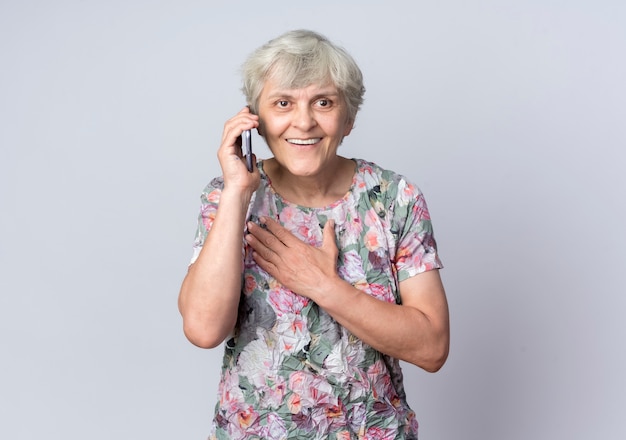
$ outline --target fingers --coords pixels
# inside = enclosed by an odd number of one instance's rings
[[[223,174],[226,183],[230,185],[234,184],[239,187],[246,188],[258,186],[258,173],[254,164],[256,159],[253,160],[252,173],[249,174],[245,161],[242,161],[243,155],[241,147],[241,136],[244,130],[250,130],[259,126],[259,119],[257,115],[251,114],[249,108],[245,107],[225,123],[220,147],[217,154]]]
[[[274,237],[283,245],[289,247],[294,247],[302,242],[294,236],[285,228],[281,224],[275,220],[268,217],[261,217],[260,220],[262,226],[260,227],[265,229],[264,233],[266,234],[271,233],[272,237]]]
[[[281,255],[283,250],[287,248],[271,232],[267,230],[264,224],[260,225],[252,222],[248,222],[247,227],[249,233],[245,237],[246,242],[250,245],[253,251],[253,258],[260,267],[274,278],[280,279],[280,268],[284,266]]]
[[[249,234],[246,236],[246,240],[252,247],[257,254],[263,259],[268,261],[281,257],[282,253],[290,247],[286,242],[290,242],[292,246],[303,244],[276,221],[262,217],[259,224],[249,222],[247,226]]]
[[[326,243],[331,237],[333,241],[334,244],[335,240],[335,235],[334,231],[335,227],[335,221],[332,219],[328,219],[323,229],[323,244],[327,244]]]
[[[241,139],[240,137],[244,130],[250,130],[258,127],[258,116],[251,113],[247,106],[245,107],[232,118],[225,123],[224,128],[222,142],[223,145],[241,145]]]
[[[260,225],[253,223],[249,223],[249,230],[256,238],[262,240],[267,247],[275,246],[279,243],[283,246],[290,247],[294,247],[302,243],[301,241],[274,219],[267,217],[260,217]],[[334,228],[335,228],[335,220],[329,219],[323,229],[323,237],[322,246],[326,246],[331,245],[336,248]]]
[[[245,238],[255,251],[265,260],[270,260],[273,258],[282,258],[282,255],[289,250],[299,252],[299,249],[304,253],[303,247],[308,246],[285,228],[277,221],[267,217],[260,217],[260,225],[249,221],[248,226],[249,235]],[[323,229],[321,249],[325,249],[325,253],[338,255],[338,250],[334,231],[335,225],[335,221],[330,218]]]
[[[252,222],[248,222],[247,226],[249,234],[245,237],[247,242],[251,245],[255,252],[260,255],[264,259],[269,260],[272,256],[280,251],[280,247],[284,247],[284,245],[272,232],[265,229],[264,225],[259,225]]]

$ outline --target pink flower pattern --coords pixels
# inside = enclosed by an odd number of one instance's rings
[[[238,321],[233,337],[226,342],[219,397],[209,439],[254,439],[321,438],[334,440],[363,439],[381,440],[416,439],[418,425],[414,413],[407,404],[399,361],[375,350],[352,335],[313,302],[285,288],[256,265],[242,242],[244,261],[243,285]],[[324,208],[308,208],[290,203],[275,193],[260,161],[261,184],[250,203],[247,219],[255,222],[261,215],[275,218],[301,240],[318,247],[322,239],[322,228],[328,219],[334,219],[337,245],[340,251],[337,270],[341,277],[366,293],[382,301],[402,303],[398,287],[401,281],[425,271],[441,268],[426,202],[418,188],[404,177],[370,162],[356,159],[357,168],[350,191],[341,199]],[[202,203],[194,247],[194,257],[198,254],[215,217],[223,184],[222,178],[216,178],[206,187],[201,198]]]

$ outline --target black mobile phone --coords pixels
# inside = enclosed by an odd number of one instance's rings
[[[251,130],[245,130],[242,134],[242,149],[243,153],[246,158],[246,162],[248,171],[252,172],[253,167],[252,160],[252,155],[251,134]]]

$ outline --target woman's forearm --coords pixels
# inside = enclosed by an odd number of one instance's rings
[[[449,331],[448,308],[443,288],[436,270],[431,273],[420,274],[416,278],[422,277],[420,283],[412,282],[412,290],[403,293],[403,304],[388,303],[373,297],[342,280],[335,281],[325,294],[315,296],[315,301],[337,321],[365,343],[385,354],[411,363],[431,372],[439,370],[447,358],[449,346]]]

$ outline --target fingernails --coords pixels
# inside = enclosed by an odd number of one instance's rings
[[[262,217],[258,219],[258,223],[252,221],[248,221],[247,224],[247,228],[249,231],[252,227],[257,226],[261,227],[263,229],[267,229],[264,218]]]

